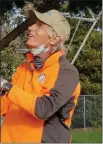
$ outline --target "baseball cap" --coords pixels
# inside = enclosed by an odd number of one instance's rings
[[[33,9],[32,9],[30,10],[29,11],[29,17],[32,18],[35,16],[37,18],[41,21],[47,24],[53,28],[57,34],[57,35],[61,36],[64,41],[68,40],[68,39],[70,35],[70,26],[68,22],[65,18],[59,11],[55,10],[54,9],[44,13],[41,13]]]

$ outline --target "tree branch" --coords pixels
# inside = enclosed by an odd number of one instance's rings
[[[28,24],[29,19],[28,19],[25,21],[17,27],[11,32],[3,38],[0,42],[0,52],[6,47],[10,44],[9,43],[17,37],[27,29],[29,22]]]

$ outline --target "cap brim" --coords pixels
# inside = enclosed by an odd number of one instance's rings
[[[47,19],[49,19],[49,15],[47,18],[47,15],[46,17],[44,13],[40,13],[35,10],[29,10],[29,17],[30,19],[36,21],[34,20],[38,19],[44,23],[45,23],[51,26],[50,21]]]

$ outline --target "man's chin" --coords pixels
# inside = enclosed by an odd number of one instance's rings
[[[34,44],[32,44],[32,42],[27,41],[26,44],[28,48],[35,48],[38,47]]]

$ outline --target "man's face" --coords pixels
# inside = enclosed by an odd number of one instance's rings
[[[50,38],[48,34],[48,28],[49,26],[45,24],[38,20],[35,21],[37,22],[29,27],[28,28],[28,39],[26,43],[29,48],[35,48],[41,45],[46,43],[46,42],[50,40]]]

